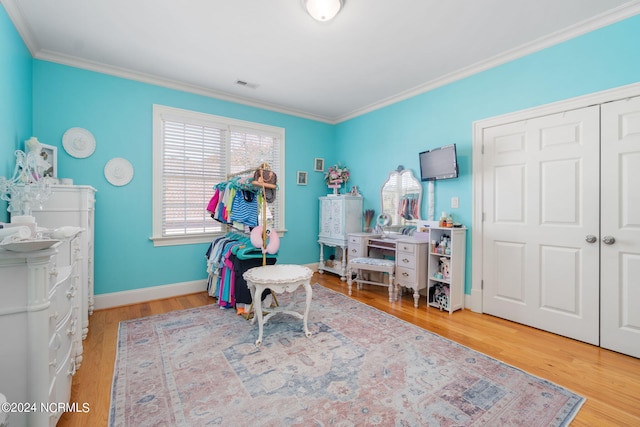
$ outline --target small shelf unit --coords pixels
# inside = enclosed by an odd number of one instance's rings
[[[452,313],[457,310],[464,308],[465,263],[466,257],[466,228],[456,228],[430,227],[429,232],[429,242],[427,301],[428,307],[432,307]],[[448,274],[443,272],[443,264],[448,264]],[[446,248],[441,244],[448,241]]]

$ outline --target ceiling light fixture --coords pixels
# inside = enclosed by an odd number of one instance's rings
[[[344,4],[343,0],[303,0],[304,5],[308,13],[315,19],[322,22],[332,20],[339,12]]]

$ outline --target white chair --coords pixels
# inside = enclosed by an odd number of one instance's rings
[[[377,285],[388,286],[389,290],[389,302],[393,302],[396,298],[396,292],[394,283],[395,267],[395,261],[386,259],[363,257],[349,259],[347,267],[347,274],[348,294],[352,296],[352,281],[356,282],[359,290],[361,289],[363,283]],[[373,271],[386,273],[388,277],[388,283],[378,282],[364,279],[361,271]],[[354,274],[357,276],[353,279]]]

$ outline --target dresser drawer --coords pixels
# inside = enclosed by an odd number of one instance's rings
[[[77,291],[75,286],[73,286],[73,281],[71,275],[71,267],[58,268],[58,278],[62,278],[62,280],[53,285],[49,296],[51,305],[50,312],[54,316],[60,321],[64,319],[72,309],[74,299],[76,295]]]
[[[366,245],[363,245],[366,241],[362,236],[358,235],[354,235],[348,234],[348,258],[352,259],[353,258],[366,256]]]
[[[354,244],[350,242],[349,241],[348,250],[348,258],[353,258],[365,256],[363,254],[362,248],[360,244]]]
[[[400,252],[411,253],[415,254],[416,250],[416,245],[411,243],[399,242],[398,242],[396,246],[396,249],[398,253]]]
[[[96,190],[88,186],[78,186],[54,185],[52,188],[52,196],[47,199],[45,208],[47,212],[52,212],[58,217],[62,218],[61,223],[66,224],[70,223],[68,212],[84,211],[93,210],[95,202],[95,198],[94,194]],[[40,214],[40,211],[34,213]],[[38,219],[38,224],[41,224]]]
[[[404,252],[397,252],[396,264],[399,268],[401,267],[409,269],[415,270],[416,266],[416,257],[414,253]]]
[[[350,245],[355,244],[360,245],[362,240],[361,237],[357,236],[349,235],[348,238],[348,244]]]
[[[49,414],[50,426],[55,426],[62,414],[57,405],[59,403],[70,403],[72,378],[76,371],[75,360],[75,356],[70,352],[64,360],[60,361],[51,382],[49,390],[49,402],[51,404],[51,409],[56,409],[56,411]]]
[[[54,366],[57,370],[68,359],[73,350],[78,327],[77,322],[75,317],[69,314],[56,329],[49,342],[50,366]],[[51,355],[55,355],[52,360]]]
[[[363,257],[364,255],[362,250],[360,246],[356,246],[350,245],[348,248],[348,258],[353,259],[351,258]]]
[[[414,269],[402,267],[397,266],[395,276],[395,281],[398,285],[406,287],[415,288],[416,284],[416,273]]]
[[[75,360],[75,356],[70,352],[65,359],[58,365],[60,365],[56,373],[55,384],[55,398],[54,402],[69,402],[70,400],[72,378],[76,371]]]

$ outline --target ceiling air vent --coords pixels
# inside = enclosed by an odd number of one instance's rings
[[[247,82],[247,81],[242,80],[238,79],[235,83],[240,86],[246,87],[251,89],[255,89],[259,86],[256,84]]]

